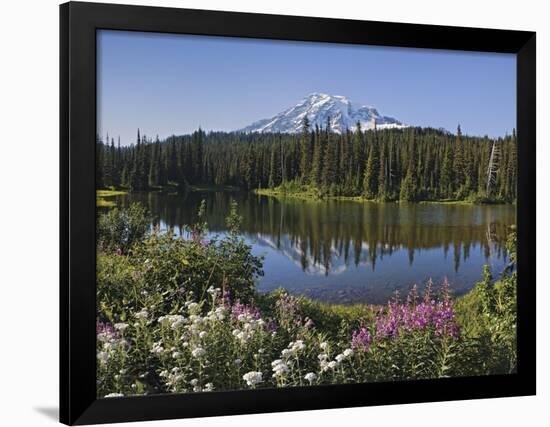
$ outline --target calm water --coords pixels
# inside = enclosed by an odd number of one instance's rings
[[[282,201],[274,198],[238,192],[212,192],[181,195],[169,195],[158,193],[135,194],[117,197],[117,203],[123,206],[135,200],[145,204],[163,228],[173,227],[178,234],[183,232],[183,225],[194,222],[201,199],[207,201],[207,216],[210,234],[222,236],[226,231],[225,220],[232,197],[239,203],[239,212],[243,217],[242,232],[256,255],[264,255],[264,277],[259,279],[258,288],[261,292],[283,287],[293,294],[302,294],[325,301],[345,303],[361,302],[384,303],[397,289],[402,294],[407,292],[413,284],[423,285],[431,277],[437,284],[447,277],[456,295],[465,294],[481,277],[482,265],[489,264],[496,276],[502,271],[508,261],[504,243],[508,227],[516,222],[515,206],[505,205],[486,206],[385,203],[332,201],[318,202],[291,200]]]

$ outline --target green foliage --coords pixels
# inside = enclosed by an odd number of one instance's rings
[[[405,178],[402,183],[400,191],[400,201],[413,202],[417,200],[416,193],[416,183],[415,179],[412,174],[407,174]]]
[[[127,210],[123,210],[116,208],[112,209],[108,212],[99,216],[97,230],[97,240],[100,247],[110,251],[117,250],[123,253],[127,253],[133,245],[141,241],[149,229],[151,220],[145,208],[139,204],[132,204]]]
[[[380,166],[378,148],[378,143],[379,142],[375,141],[371,144],[364,175],[363,187],[364,197],[367,199],[373,199],[377,197],[378,193],[378,178]]]
[[[100,216],[101,231],[97,259],[97,280],[100,317],[111,322],[122,320],[127,317],[127,312],[133,312],[145,304],[158,316],[178,309],[188,299],[199,300],[205,296],[208,288],[212,286],[228,291],[235,297],[243,301],[249,301],[254,294],[255,280],[262,273],[262,259],[251,255],[251,249],[237,233],[240,219],[234,205],[228,220],[233,230],[227,237],[218,241],[205,239],[204,202],[199,211],[198,223],[189,229],[191,238],[175,237],[172,232],[162,233],[157,230],[147,236],[145,232],[149,225],[144,209],[138,204],[133,205],[127,210],[114,209]]]
[[[484,267],[482,280],[478,282],[470,293],[460,299],[458,303],[459,321],[463,326],[466,335],[476,340],[485,353],[486,359],[490,361],[492,373],[499,372],[515,372],[517,363],[516,336],[517,314],[517,274],[515,270],[516,256],[516,232],[510,232],[507,245],[511,263],[501,279],[493,283],[493,277],[488,266]]]

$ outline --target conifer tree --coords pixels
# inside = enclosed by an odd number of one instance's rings
[[[324,143],[325,149],[322,174],[322,184],[325,190],[328,190],[331,195],[335,195],[337,191],[338,161],[338,147],[337,142],[333,140],[330,130],[330,117],[327,120],[327,127],[324,132],[325,136],[325,141]]]
[[[380,147],[380,159],[379,163],[378,184],[378,191],[377,189],[378,196],[379,201],[385,201],[389,199],[388,182],[388,163],[386,153],[386,148],[384,143]]]
[[[449,144],[446,144],[443,157],[441,169],[440,184],[440,193],[445,197],[453,197],[454,190],[453,171],[453,151]]]
[[[378,181],[380,165],[379,160],[379,156],[378,149],[379,151],[378,143],[375,138],[370,145],[370,148],[366,165],[364,174],[363,187],[363,194],[366,199],[375,199],[378,194]]]
[[[417,200],[418,183],[417,182],[417,149],[415,132],[413,128],[410,132],[409,137],[408,151],[409,159],[405,177],[401,184],[400,195],[400,200],[409,202],[413,202]]]
[[[300,169],[303,182],[308,182],[310,177],[312,157],[312,149],[309,121],[306,114],[303,121],[303,126],[301,139],[300,144]]]
[[[364,156],[364,136],[362,131],[360,122],[357,122],[356,127],[353,138],[352,147],[352,163],[351,167],[354,172],[355,180],[355,187],[357,192],[360,193],[362,189],[362,179],[364,172],[364,165],[365,161]]]
[[[317,124],[316,127],[315,132],[313,160],[311,175],[311,183],[315,186],[320,186],[321,182],[324,149],[323,140],[321,136],[321,132]]]
[[[281,169],[280,162],[280,150],[278,146],[274,144],[271,149],[270,166],[269,183],[269,187],[272,188],[276,187],[281,184],[281,172],[280,174]]]
[[[467,192],[466,185],[466,177],[465,170],[464,155],[462,141],[462,135],[460,125],[458,125],[456,139],[454,148],[453,165],[453,187],[460,192],[463,193]]]

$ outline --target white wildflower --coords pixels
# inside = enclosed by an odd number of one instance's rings
[[[191,314],[189,317],[190,322],[196,325],[199,324],[203,323],[203,321],[202,317],[196,314]]]
[[[202,339],[206,338],[207,334],[208,335],[206,331],[202,331],[199,333],[199,337]]]
[[[162,342],[154,342],[151,351],[151,353],[158,354],[160,354],[164,352],[165,350],[163,346],[162,347]]]
[[[163,325],[168,326],[169,326],[173,329],[176,329],[185,323],[185,318],[181,315],[165,315],[167,316],[162,316],[158,318],[158,322]]]
[[[293,343],[291,349],[295,351],[300,351],[304,349],[305,349],[305,345],[303,341],[301,340],[297,340],[297,341]]]
[[[245,380],[248,386],[253,387],[258,384],[262,382],[262,372],[256,371],[251,371],[243,375],[243,380]]]
[[[148,318],[149,314],[147,310],[148,309],[143,308],[141,311],[135,314],[135,317],[140,320],[145,320]]]
[[[353,350],[348,348],[349,349],[344,350],[343,354],[345,355],[343,356],[349,357],[353,354]]]
[[[177,351],[172,353],[172,358],[175,359],[179,358],[181,355],[181,353]]]
[[[279,359],[278,359],[276,360],[275,360],[271,363],[273,372],[273,377],[280,377],[289,372],[289,368],[287,364],[283,360]]]
[[[219,307],[215,309],[215,314],[217,318],[217,319],[221,321],[225,319],[226,311],[225,307]]]
[[[321,342],[320,344],[320,348],[323,350],[327,350],[327,349],[329,345],[327,342]]]
[[[240,331],[236,336],[236,338],[240,340],[242,343],[246,343],[250,337],[250,335],[243,331]]]
[[[104,398],[111,398],[117,397],[121,397],[125,396],[121,393],[112,393],[105,395]]]
[[[185,319],[183,316],[179,315],[175,315],[172,320],[171,324],[171,328],[174,329],[176,329],[180,327],[185,323]]]
[[[311,383],[317,379],[317,375],[315,373],[311,372],[308,372],[303,378]]]
[[[220,292],[220,290],[211,286],[207,289],[207,291],[210,295],[215,296],[219,294]]]
[[[207,385],[206,383],[203,391],[208,392],[213,391],[214,389],[214,385],[211,383],[207,383]]]
[[[277,377],[284,376],[289,370],[288,365],[284,362],[281,361],[281,363],[274,365],[272,369],[274,373],[273,372],[273,377]]]
[[[186,305],[189,311],[195,311],[200,306],[195,302],[187,302]]]
[[[97,358],[100,362],[101,363],[105,363],[107,362],[109,358],[109,354],[106,352],[98,352],[97,354]]]
[[[130,326],[126,323],[121,323],[123,322],[114,324],[114,328],[119,331],[122,332]]]
[[[201,347],[195,347],[197,348],[193,349],[191,353],[193,357],[197,358],[204,357],[202,356],[206,355],[206,351]]]

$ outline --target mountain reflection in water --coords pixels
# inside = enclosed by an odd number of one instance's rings
[[[209,234],[222,237],[226,231],[225,218],[229,211],[231,198],[238,202],[238,210],[243,219],[242,234],[257,255],[265,255],[264,266],[265,275],[259,279],[258,288],[261,292],[283,287],[293,294],[302,294],[325,301],[345,303],[383,303],[398,289],[403,295],[414,284],[421,286],[431,277],[438,284],[447,277],[455,294],[464,294],[481,278],[482,265],[489,264],[497,277],[507,263],[505,244],[507,233],[516,220],[515,205],[410,204],[342,201],[306,201],[295,199],[280,199],[240,192],[191,192],[184,195],[170,195],[152,192],[132,194],[117,197],[117,203],[123,207],[136,200],[146,205],[162,228],[172,228],[179,234],[184,233],[184,225],[194,222],[200,201],[205,199]]]

